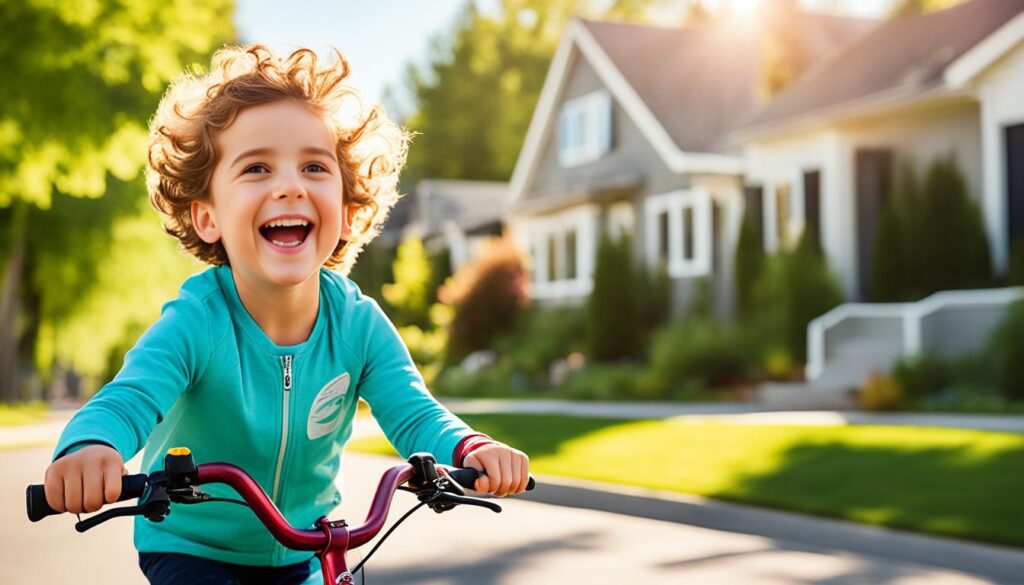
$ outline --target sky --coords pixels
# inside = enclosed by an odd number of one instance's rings
[[[311,48],[321,55],[330,55],[330,46],[335,45],[344,53],[352,68],[352,84],[360,90],[367,101],[380,101],[387,86],[399,90],[408,63],[425,63],[432,38],[453,29],[457,19],[469,0],[238,0],[235,20],[242,43],[262,42],[278,52],[287,52],[299,46]],[[857,16],[876,16],[882,14],[893,0],[800,0],[808,9],[827,10],[841,6],[846,14]],[[706,0],[708,6],[725,1],[747,5],[758,0]],[[486,9],[499,0],[477,0]]]
[[[335,44],[344,54],[352,69],[352,84],[360,90],[368,101],[380,100],[386,85],[398,86],[403,78],[406,64],[410,62],[425,63],[431,37],[452,29],[467,0],[236,0],[237,6],[235,20],[241,43],[260,42],[268,45],[277,52],[287,52],[299,46],[311,48],[321,55],[330,54],[330,47]]]

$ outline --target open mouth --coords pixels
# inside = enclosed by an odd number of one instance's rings
[[[279,247],[288,248],[296,247],[302,244],[311,232],[313,225],[306,220],[294,218],[271,220],[260,227],[259,232],[267,241]]]

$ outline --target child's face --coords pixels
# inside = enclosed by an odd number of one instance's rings
[[[349,236],[344,212],[342,175],[336,158],[334,137],[320,116],[303,105],[290,101],[279,101],[242,110],[231,125],[214,138],[219,158],[212,176],[209,201],[192,203],[193,223],[198,234],[206,242],[222,242],[236,277],[244,278],[250,285],[283,286],[300,284],[316,274],[335,249],[340,238]]]

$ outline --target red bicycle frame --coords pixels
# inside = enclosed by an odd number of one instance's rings
[[[321,563],[324,585],[347,584],[354,583],[354,579],[348,568],[346,554],[350,550],[366,544],[380,532],[387,518],[393,496],[399,486],[413,477],[414,469],[410,463],[403,463],[387,470],[379,482],[369,513],[363,525],[351,529],[344,521],[331,522],[324,517],[319,520],[319,530],[298,529],[289,524],[255,480],[239,467],[225,463],[198,464],[197,484],[222,483],[234,488],[278,542],[289,549],[314,551]]]

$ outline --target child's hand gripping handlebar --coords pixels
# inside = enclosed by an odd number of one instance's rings
[[[409,460],[386,471],[380,481],[364,525],[350,529],[344,521],[333,522],[321,517],[312,529],[299,529],[290,525],[256,481],[242,469],[228,463],[210,463],[196,466],[189,449],[171,449],[165,458],[165,469],[154,473],[123,476],[120,501],[139,497],[138,505],[108,509],[76,523],[76,530],[83,532],[114,517],[140,515],[159,523],[171,510],[170,504],[193,504],[218,501],[232,502],[250,507],[271,534],[284,546],[292,549],[314,551],[320,559],[325,583],[345,582],[346,575],[351,579],[344,553],[369,542],[380,532],[387,517],[395,490],[414,492],[421,503],[440,513],[462,504],[480,506],[500,513],[501,508],[493,502],[467,496],[460,486],[471,489],[480,473],[473,469],[457,469],[438,465],[430,454],[414,454]],[[33,522],[58,512],[47,505],[43,485],[29,485],[26,494],[28,516]],[[223,483],[229,485],[242,497],[243,501],[211,497],[197,488],[206,483]],[[536,483],[531,476],[527,489],[532,490]],[[375,548],[364,557],[363,564],[374,553]]]

